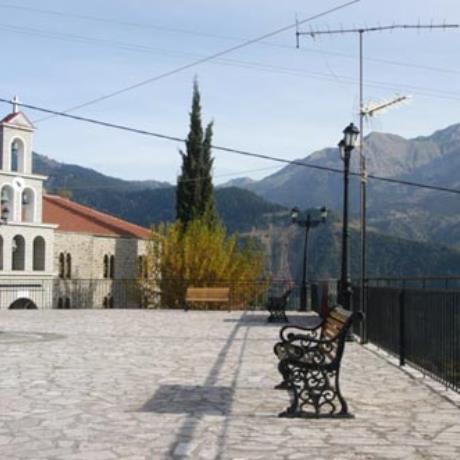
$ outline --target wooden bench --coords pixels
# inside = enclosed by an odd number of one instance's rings
[[[289,289],[280,296],[272,296],[268,297],[266,307],[269,313],[269,317],[267,319],[268,322],[288,322],[288,319],[286,315],[286,308],[292,289]]]
[[[186,304],[185,309],[188,310],[190,304],[197,303],[204,303],[202,304],[215,303],[226,305],[230,310],[230,288],[226,287],[188,287],[186,293],[186,297],[185,302]]]
[[[317,327],[306,327],[290,325],[283,327],[280,331],[280,342],[275,345],[274,351],[279,359],[278,368],[283,378],[282,383],[276,386],[277,389],[287,389],[291,397],[291,405],[279,415],[283,417],[350,417],[346,401],[341,394],[339,382],[340,366],[346,339],[353,322],[362,319],[362,314],[358,312],[353,313],[338,306],[331,310],[328,316]]]

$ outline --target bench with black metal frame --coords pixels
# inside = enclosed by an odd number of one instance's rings
[[[340,391],[339,379],[341,362],[348,333],[354,321],[361,320],[363,316],[360,312],[350,312],[337,305],[320,324],[314,327],[309,327],[290,325],[283,327],[280,331],[281,341],[275,345],[274,351],[279,359],[278,368],[283,378],[283,382],[274,388],[288,390],[291,397],[291,404],[285,411],[281,413],[279,417],[351,417],[347,404]]]
[[[280,296],[269,296],[267,300],[266,307],[269,313],[269,317],[267,319],[268,322],[289,322],[289,321],[286,315],[286,308],[292,289],[288,289]]]

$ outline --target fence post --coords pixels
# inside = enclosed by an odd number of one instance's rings
[[[364,287],[362,290],[362,292],[364,296],[364,300],[360,302],[363,307],[363,309],[361,312],[363,316],[361,322],[360,326],[361,338],[360,343],[363,345],[368,343],[367,330],[367,320],[368,298],[368,281],[366,278],[364,281]]]
[[[404,367],[405,363],[405,341],[406,343],[405,336],[405,290],[401,290],[399,297],[399,365]]]

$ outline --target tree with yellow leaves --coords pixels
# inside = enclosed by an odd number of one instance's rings
[[[147,281],[150,285],[155,282],[161,293],[161,306],[171,308],[185,308],[185,295],[187,287],[230,287],[230,300],[232,308],[247,308],[266,287],[267,283],[264,273],[265,267],[264,253],[250,240],[243,243],[234,235],[228,236],[225,227],[218,222],[211,226],[205,217],[191,221],[185,228],[180,222],[161,225],[153,231],[148,253],[149,266],[156,266],[153,277]]]

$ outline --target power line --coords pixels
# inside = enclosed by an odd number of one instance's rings
[[[96,22],[109,24],[113,24],[147,30],[156,30],[204,37],[221,39],[224,40],[242,40],[241,37],[230,36],[214,34],[205,32],[201,32],[194,30],[180,28],[176,28],[155,24],[148,24],[136,22],[122,21],[96,16],[73,13],[68,13],[60,11],[7,4],[0,4],[0,8],[11,9],[26,11],[42,14],[79,19]]]
[[[61,11],[6,4],[0,4],[0,8],[12,9],[50,15],[80,19],[97,22],[138,28],[148,30],[156,30],[224,40],[241,41],[247,41],[247,37],[213,34],[212,33],[180,28],[175,28],[158,25],[121,21],[95,16],[61,12]],[[374,62],[404,67],[443,73],[460,74],[460,70],[456,69],[450,69],[413,63],[377,58],[366,57],[364,60]],[[356,56],[336,51],[321,50],[302,47],[299,51],[342,57],[355,60]],[[260,41],[259,44],[271,47],[287,49],[293,49],[290,45],[272,42]],[[53,33],[35,30],[38,36],[46,36],[46,38],[59,38],[51,36]],[[2,27],[7,30],[13,30],[14,32],[27,34],[27,31],[20,32],[19,27],[5,26]],[[86,40],[93,40],[102,41],[90,37],[76,36]],[[143,45],[125,44],[129,46],[141,46]],[[28,34],[33,34],[30,30]],[[125,45],[121,41],[120,44]]]
[[[118,124],[103,121],[58,111],[23,103],[20,103],[22,107],[56,116],[58,116],[106,127],[148,136],[170,141],[182,143],[186,142],[185,138],[140,129]],[[267,160],[290,165],[300,166],[312,169],[336,173],[343,174],[343,169],[313,164],[297,160],[287,160],[283,158],[223,146],[211,145],[212,149],[229,153]],[[460,194],[460,189],[455,189],[441,186],[437,186],[410,181],[384,177],[372,174],[368,174],[367,177],[378,181],[410,186],[431,190]],[[361,172],[350,172],[351,176],[361,177]],[[0,98],[0,102],[11,104],[10,100],[4,98]]]
[[[81,108],[86,107],[138,88],[183,71],[212,60],[259,42],[271,37],[292,29],[300,24],[304,24],[315,19],[322,17],[347,7],[359,2],[361,0],[352,0],[317,14],[298,22],[283,27],[231,47],[181,66],[163,73],[149,78],[99,97],[93,99],[86,102],[64,110],[63,112],[70,112]],[[35,121],[37,122],[42,121],[46,118]]]
[[[38,36],[43,38],[56,39],[66,41],[71,41],[84,44],[89,43],[94,43],[130,52],[138,52],[155,53],[175,57],[179,56],[198,57],[204,57],[197,54],[159,48],[154,48],[137,44],[96,38],[79,35],[50,32],[38,29],[0,24],[0,30],[2,29],[22,34]],[[302,69],[289,67],[280,66],[253,61],[230,59],[218,59],[210,62],[210,63],[219,65],[230,66],[272,73],[323,80],[333,81],[342,84],[353,84],[357,82],[355,78],[344,75],[331,75],[320,72],[306,72]],[[364,86],[370,87],[393,90],[405,88],[415,94],[431,98],[455,100],[460,102],[460,93],[440,90],[435,88],[422,87],[398,83],[398,87],[395,83],[380,81],[368,80]],[[37,122],[42,121],[46,118],[34,121]]]

